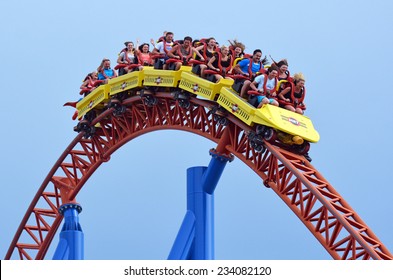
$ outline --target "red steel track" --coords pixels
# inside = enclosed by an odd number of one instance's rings
[[[316,169],[303,157],[266,143],[266,151],[258,153],[250,146],[246,132],[251,129],[231,115],[227,126],[223,126],[216,122],[209,109],[213,106],[212,102],[194,98],[190,99],[191,105],[188,109],[182,108],[169,92],[156,93],[159,103],[153,107],[146,106],[140,96],[131,97],[122,102],[127,108],[125,113],[119,116],[112,115],[114,109],[105,110],[92,123],[99,124],[93,137],[85,140],[83,131],[72,141],[49,172],[30,205],[17,231],[4,259],[43,259],[62,220],[62,216],[58,213],[58,209],[62,204],[74,201],[84,184],[101,164],[109,160],[112,153],[129,141],[143,134],[158,130],[171,129],[187,131],[207,138],[218,144],[216,149],[221,153],[232,154],[245,163],[261,177],[265,185],[271,188],[296,215],[334,259],[393,259],[393,255],[388,250],[348,204]]]

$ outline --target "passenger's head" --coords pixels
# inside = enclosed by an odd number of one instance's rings
[[[300,86],[298,87],[303,87],[305,83],[305,79],[304,75],[300,72],[293,75],[295,76],[293,77],[295,85]]]
[[[109,68],[110,66],[110,60],[106,58],[105,57],[102,61],[102,66],[105,68]]]
[[[229,52],[229,47],[225,45],[222,45],[220,48],[221,52],[223,55],[227,55]]]
[[[149,44],[147,43],[143,43],[143,44],[138,47],[138,48],[142,53],[146,53],[149,52]]]
[[[194,47],[197,47],[201,45],[202,44],[200,40],[199,39],[195,39],[192,43],[193,48]]]
[[[252,58],[253,62],[260,62],[262,55],[262,51],[259,49],[255,49],[257,50],[254,50]]]
[[[128,48],[126,49],[132,50],[134,46],[133,42],[131,41],[127,41],[123,44]]]
[[[278,75],[279,68],[275,65],[274,64],[272,65],[268,68],[267,73],[270,78],[275,77]]]
[[[186,47],[187,47],[191,45],[192,43],[192,38],[190,36],[186,36],[185,38],[184,36],[183,43]]]
[[[97,72],[95,71],[92,72],[87,74],[87,75],[84,80],[85,81],[91,79],[96,80],[98,76]]]
[[[235,47],[234,51],[236,56],[239,57],[243,54],[243,49],[242,51],[241,47]]]
[[[284,72],[287,71],[288,67],[288,63],[286,59],[283,59],[276,64],[280,71],[280,72]]]
[[[173,41],[174,34],[171,32],[166,32],[165,39],[167,43],[168,41],[168,43]]]
[[[95,71],[94,71],[90,73],[89,76],[94,79],[96,79],[98,77],[98,73]]]
[[[211,37],[206,40],[207,45],[211,48],[215,48],[217,44],[217,43],[215,39],[216,38]]]
[[[244,54],[245,46],[244,44],[240,42],[235,39],[233,40],[228,40],[231,46],[235,53],[236,57],[239,57],[243,55]]]

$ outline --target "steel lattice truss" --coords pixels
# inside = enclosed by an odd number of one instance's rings
[[[347,203],[306,159],[265,142],[266,152],[258,153],[250,146],[247,135],[250,128],[232,116],[228,116],[229,124],[224,126],[217,122],[211,113],[213,102],[191,98],[191,106],[185,110],[169,93],[157,93],[158,105],[147,106],[141,97],[135,96],[124,100],[123,104],[128,109],[121,115],[114,115],[114,109],[105,110],[92,123],[97,129],[92,137],[85,139],[82,131],[63,153],[53,167],[42,184],[27,211],[18,229],[7,253],[5,259],[43,259],[62,220],[62,216],[58,213],[58,209],[62,204],[74,201],[78,193],[89,178],[102,163],[108,161],[113,152],[134,138],[152,131],[166,129],[176,129],[194,133],[218,143],[217,150],[223,153],[232,154],[244,162],[260,176],[266,186],[271,188],[298,217],[334,259],[393,259],[393,257],[387,249]]]

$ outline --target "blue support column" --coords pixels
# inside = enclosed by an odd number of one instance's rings
[[[216,187],[225,167],[228,161],[230,162],[234,159],[233,155],[229,155],[229,156],[218,153],[215,149],[211,149],[209,153],[212,157],[212,158],[206,171],[203,175],[203,179],[202,181],[203,183],[202,188],[205,192],[209,194],[213,194]]]
[[[62,205],[59,209],[60,214],[64,215],[64,224],[62,229],[60,233],[60,239],[52,260],[84,260],[84,237],[83,232],[79,223],[79,218],[78,216],[82,209],[80,205],[72,203]]]
[[[206,193],[203,189],[203,175],[206,171],[208,167],[192,167],[187,170],[187,210],[193,212],[195,216],[195,236],[192,248],[191,249],[190,259],[197,260],[210,260],[214,259],[214,195]]]
[[[212,157],[208,167],[199,166],[187,169],[187,212],[168,258],[169,259],[180,259],[209,260],[214,259],[214,191],[216,187],[227,162],[233,160],[232,156],[221,155],[213,149],[209,152]]]
[[[187,210],[186,214],[184,218],[180,229],[173,245],[170,253],[167,260],[185,260],[190,259],[191,249],[194,241],[195,235],[195,214],[191,211]]]

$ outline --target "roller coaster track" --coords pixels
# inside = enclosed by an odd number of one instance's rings
[[[218,152],[233,155],[250,167],[263,181],[265,185],[275,192],[303,223],[334,259],[393,259],[392,255],[388,250],[348,204],[327,181],[304,157],[274,146],[265,142],[266,151],[256,152],[250,145],[246,132],[251,129],[232,115],[228,116],[228,124],[224,126],[216,121],[210,109],[215,102],[194,98],[190,99],[191,107],[183,108],[166,89],[155,94],[159,104],[152,106],[145,105],[144,99],[137,95],[127,98],[121,103],[128,109],[120,115],[114,113],[114,108],[105,110],[91,122],[96,128],[95,134],[89,138],[84,137],[84,132],[80,132],[65,150],[48,174],[31,203],[18,229],[4,259],[43,259],[63,218],[58,212],[58,208],[64,203],[73,202],[88,179],[102,163],[109,161],[112,153],[131,140],[143,134],[158,130],[171,129],[186,131],[202,136],[216,143]]]

